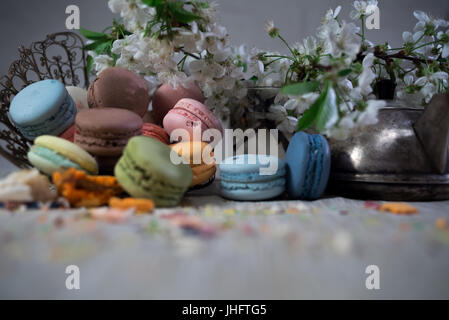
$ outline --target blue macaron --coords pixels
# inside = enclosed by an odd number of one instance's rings
[[[285,186],[286,182],[285,175],[286,173],[285,162],[274,156],[249,154],[245,154],[227,158],[220,164],[221,184],[221,193],[223,197],[235,200],[263,200],[277,197],[285,191]]]
[[[10,105],[9,114],[12,121],[18,129],[27,139],[32,140],[41,135],[59,135],[71,126],[74,122],[76,114],[76,105],[64,86],[60,81],[50,79],[36,82],[26,87],[17,94],[13,99]]]
[[[324,192],[329,178],[330,168],[330,150],[327,141],[322,135],[316,134],[309,134],[302,132],[297,132],[291,139],[286,152],[287,182],[287,191],[290,198],[295,199],[306,199],[311,200],[319,198]]]

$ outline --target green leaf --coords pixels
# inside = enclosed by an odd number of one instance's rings
[[[90,56],[87,56],[86,64],[87,74],[89,76],[91,72],[93,65],[93,57],[89,55]]]
[[[330,82],[327,82],[325,88],[317,99],[312,105],[304,114],[298,122],[297,131],[305,130],[310,127],[316,123],[315,127],[319,132],[330,127],[335,124],[338,119],[337,97],[335,91],[332,86]]]
[[[298,122],[297,128],[297,132],[298,131],[304,130],[312,126],[316,121],[320,110],[324,104],[326,97],[328,89],[328,87],[326,87],[317,99],[305,112]]]
[[[160,5],[163,1],[164,0],[142,0],[143,3],[151,7],[156,7]]]
[[[182,3],[169,3],[170,5],[170,10],[173,14],[173,18],[178,22],[183,23],[189,23],[196,20],[200,19],[201,17],[197,15],[182,8]]]
[[[98,54],[109,53],[109,52],[112,47],[112,41],[108,41],[101,44],[95,49],[95,52]]]
[[[317,81],[311,81],[307,82],[304,82],[296,83],[289,85],[283,87],[281,91],[282,93],[290,95],[302,95],[311,92],[315,91],[319,86],[320,83]]]
[[[335,91],[331,85],[329,85],[325,95],[324,102],[319,109],[315,127],[320,132],[330,127],[335,124],[338,120],[338,116],[337,97]]]
[[[84,50],[94,50],[99,46],[105,42],[109,41],[107,40],[98,40],[93,42],[89,44],[88,44],[83,47]]]
[[[350,68],[346,69],[345,69],[338,72],[338,76],[341,77],[345,77],[351,73],[352,71],[352,69]]]
[[[89,30],[82,28],[80,28],[79,31],[84,37],[90,40],[96,40],[107,39],[110,37],[106,34],[97,32]]]

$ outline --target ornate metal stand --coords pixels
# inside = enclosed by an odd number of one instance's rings
[[[0,106],[1,110],[0,115],[0,154],[11,162],[21,168],[30,167],[26,155],[29,148],[29,142],[15,127],[11,122],[9,118],[9,109],[10,103],[13,98],[21,89],[34,82],[46,79],[58,79],[66,85],[70,85],[82,87],[88,87],[89,81],[86,66],[86,55],[83,48],[84,44],[83,40],[78,34],[70,32],[64,32],[48,35],[45,40],[32,43],[27,49],[23,46],[19,47],[19,59],[13,62],[9,68],[8,74],[0,78]]]

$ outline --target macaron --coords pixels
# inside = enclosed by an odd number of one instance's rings
[[[78,146],[64,139],[54,136],[44,135],[35,139],[34,144],[30,149],[27,156],[31,164],[44,173],[51,176],[54,172],[61,171],[71,168],[82,170],[89,174],[98,174],[98,167],[94,158],[88,153]]]
[[[295,199],[306,199],[311,200],[319,198],[323,194],[329,178],[331,160],[330,159],[330,151],[328,143],[324,136],[317,134],[308,134],[304,132],[296,132],[290,140],[286,153],[287,179],[287,191],[290,198]]]
[[[74,86],[66,86],[66,89],[72,98],[76,105],[78,110],[80,110],[88,108],[87,94],[87,90],[86,89]]]
[[[168,134],[164,131],[164,129],[157,125],[152,123],[144,123],[142,127],[142,135],[159,140],[161,142],[168,145],[170,141]]]
[[[27,139],[32,140],[41,135],[53,135],[58,136],[73,124],[77,110],[74,101],[68,93],[64,85],[58,80],[49,79],[36,82],[26,87],[17,94],[13,99],[10,105],[9,114],[12,121],[17,128]]]
[[[186,160],[185,162],[189,164],[192,170],[193,174],[193,178],[190,187],[196,186],[200,186],[204,184],[208,184],[213,178],[216,171],[216,166],[215,162],[213,158],[214,154],[211,146],[205,142],[195,141],[186,141],[170,145],[173,151],[174,151],[184,159]]]
[[[152,199],[157,207],[165,207],[176,206],[180,201],[191,183],[193,174],[189,164],[182,164],[182,159],[176,153],[172,154],[171,148],[157,140],[143,136],[138,136],[130,139],[124,151],[122,156],[115,167],[114,173],[120,184],[132,197]]]
[[[117,67],[110,67],[101,72],[95,80],[91,84],[88,89],[88,102],[89,108],[104,108],[109,107],[126,109],[135,112],[142,118],[147,112],[150,100],[148,84],[146,81],[135,74],[123,68]]]
[[[286,179],[285,178],[286,171],[284,161],[274,156],[266,155],[245,154],[227,158],[220,164],[221,184],[221,192],[222,196],[229,199],[249,201],[254,200],[264,200],[274,198],[282,194],[285,190]]]
[[[188,98],[185,98],[178,101],[174,107],[167,114],[164,118],[163,123],[164,129],[170,136],[172,141],[179,141],[179,137],[172,137],[171,134],[176,129],[184,129],[189,135],[191,140],[202,140],[203,136],[202,133],[208,129],[217,129],[223,136],[223,129],[221,123],[207,107],[199,101]],[[200,136],[198,137],[194,134],[194,130],[199,129]]]
[[[67,140],[71,142],[74,142],[75,129],[75,125],[73,125],[71,126],[61,134],[58,136],[60,137]]]
[[[184,98],[190,98],[198,101],[204,104],[205,98],[202,92],[195,82],[190,82],[184,86],[180,85],[175,89],[168,84],[162,84],[155,92],[152,98],[152,116],[155,123],[161,126],[163,119],[168,112],[168,111],[172,109],[178,101]]]
[[[97,156],[120,156],[127,143],[130,138],[141,134],[142,130],[142,119],[135,113],[125,109],[115,108],[95,108],[93,109],[86,109],[79,112],[76,117],[75,122],[76,129],[74,142],[79,146],[91,154]]]

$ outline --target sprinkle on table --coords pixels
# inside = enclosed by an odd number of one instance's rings
[[[418,209],[406,203],[396,202],[392,202],[390,203],[386,203],[381,205],[379,209],[380,211],[389,212],[390,212],[394,214],[403,215],[416,214],[419,212]]]
[[[447,220],[444,218],[438,218],[435,222],[435,227],[439,229],[444,230],[448,228]]]

